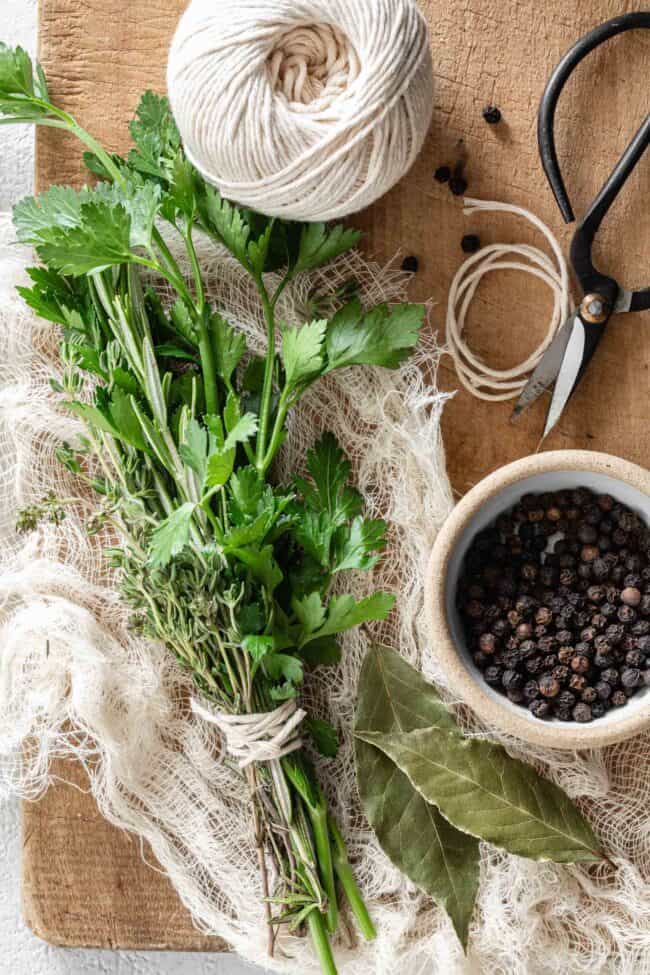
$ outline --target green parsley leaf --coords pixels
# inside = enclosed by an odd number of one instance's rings
[[[199,210],[203,224],[207,230],[217,237],[240,262],[248,269],[248,256],[247,245],[250,232],[250,228],[240,209],[222,198],[219,192],[213,187],[205,184],[203,193],[198,202]]]
[[[354,569],[369,570],[375,565],[379,557],[378,553],[384,549],[386,524],[383,520],[375,520],[367,519],[357,516],[348,529],[345,525],[337,533],[337,542],[335,556],[336,564],[332,571],[337,572]]]
[[[282,580],[283,574],[274,557],[272,545],[267,545],[260,548],[251,546],[232,549],[230,554],[235,556],[247,566],[255,577],[266,587],[269,592],[273,592]]]
[[[288,683],[295,685],[301,684],[304,678],[304,673],[301,661],[292,655],[275,652],[264,657],[262,664],[265,672],[272,680],[280,680],[282,677]]]
[[[300,652],[301,658],[307,666],[311,667],[322,666],[334,666],[341,662],[341,650],[339,644],[334,636],[327,636],[317,639],[311,640],[301,648]]]
[[[316,592],[314,592],[299,600],[295,598],[292,601],[292,608],[302,626],[303,632],[307,634],[313,633],[321,628],[324,623],[326,615],[326,611],[320,595]]]
[[[135,147],[129,154],[128,161],[133,168],[143,174],[165,180],[170,177],[181,141],[179,133],[170,110],[168,99],[148,90],[143,94],[137,107],[135,117],[130,124],[130,131]]]
[[[13,223],[17,233],[17,238],[21,243],[37,245],[49,239],[52,233],[58,229],[65,230],[80,226],[82,219],[82,206],[92,198],[88,189],[76,190],[70,187],[54,185],[36,197],[27,197],[18,202],[13,209]]]
[[[149,547],[149,561],[154,566],[163,566],[169,563],[173,557],[179,554],[189,542],[192,518],[196,507],[192,502],[185,502],[162,521],[158,528],[153,532]]]
[[[329,722],[322,719],[311,717],[307,717],[304,722],[318,752],[325,757],[331,758],[335,758],[337,754],[339,745],[338,733],[335,727]]]
[[[333,526],[337,527],[358,514],[362,507],[361,495],[347,484],[351,471],[351,467],[333,434],[327,431],[307,454],[307,467],[312,479],[313,483],[301,477],[295,478],[295,483],[307,506],[317,513],[326,512]]]
[[[224,419],[227,435],[224,446],[227,450],[239,443],[246,443],[258,430],[258,418],[252,412],[241,415],[238,398],[232,390],[228,395],[224,411]]]
[[[269,635],[246,635],[241,642],[242,647],[251,657],[254,663],[260,663],[265,657],[273,652],[274,646],[274,638]]]
[[[110,206],[106,204],[89,203],[82,206],[82,224],[66,231],[58,230],[48,233],[46,242],[35,246],[42,260],[63,274],[77,276],[118,264],[128,263],[135,259],[130,247],[130,234],[131,220],[123,206]]]
[[[219,374],[229,387],[234,372],[246,351],[246,340],[243,334],[234,330],[221,316],[215,313],[210,318],[210,331],[216,367]]]
[[[365,314],[359,301],[354,300],[336,313],[329,324],[326,335],[327,371],[347,366],[364,364],[395,368],[411,353],[416,344],[424,318],[425,306],[413,304],[397,305],[391,309],[386,305],[380,305]]]
[[[300,384],[317,376],[323,367],[323,358],[322,351],[327,321],[321,320],[305,324],[300,327],[283,326],[281,330],[282,334],[282,357],[284,366],[286,386],[288,390],[294,389]]]
[[[23,120],[37,122],[50,116],[49,99],[45,78],[40,65],[36,64],[35,70],[30,57],[25,50],[20,47],[12,48],[0,42],[0,113],[15,121]],[[36,102],[46,102],[46,107]]]
[[[205,475],[208,446],[208,435],[206,430],[195,418],[191,418],[187,424],[184,434],[183,442],[179,445],[179,454],[184,462],[203,479]]]
[[[359,243],[361,232],[337,225],[329,230],[324,223],[311,223],[303,226],[297,261],[295,267],[295,273],[318,267],[331,261],[338,256],[355,247]]]
[[[391,611],[395,601],[394,595],[386,592],[377,592],[357,602],[351,594],[333,596],[327,607],[327,615],[325,621],[316,631],[312,631],[314,639],[343,632],[364,622],[385,619]],[[299,644],[300,648],[311,641],[312,637],[309,632],[305,630]]]

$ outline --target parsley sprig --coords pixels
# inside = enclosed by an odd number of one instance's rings
[[[307,669],[335,665],[340,658],[339,634],[368,621],[386,618],[394,596],[380,591],[358,600],[350,593],[329,594],[333,582],[349,570],[371,570],[385,545],[385,524],[364,515],[362,498],[350,484],[351,469],[334,437],[326,432],[307,455],[305,473],[278,484],[271,467],[287,435],[287,415],[313,383],[333,370],[362,365],[396,367],[412,352],[424,316],[421,305],[364,308],[347,287],[321,317],[299,322],[277,322],[278,299],[293,279],[338,257],[358,244],[359,233],[343,226],[305,225],[268,218],[226,201],[188,162],[166,99],[147,91],[130,126],[133,146],[126,157],[108,153],[75,119],[50,101],[45,76],[24,51],[0,45],[0,122],[30,122],[70,131],[84,143],[86,166],[98,182],[80,189],[56,186],[15,206],[14,221],[19,241],[33,245],[41,264],[30,270],[31,286],[19,290],[38,315],[60,326],[62,375],[52,383],[64,408],[83,420],[86,432],[75,445],[61,445],[60,458],[72,474],[102,497],[93,525],[111,523],[121,543],[108,552],[136,627],[165,643],[190,672],[198,690],[219,707],[232,713],[266,710],[299,693]],[[248,771],[271,944],[281,923],[309,927],[325,973],[336,971],[328,938],[336,931],[340,887],[367,938],[375,932],[350,870],[343,842],[308,757],[302,752]],[[206,235],[229,251],[255,283],[267,327],[267,353],[259,359],[208,296],[196,248],[196,234]],[[336,754],[337,731],[324,720],[312,717],[304,724],[317,750],[329,758]],[[50,497],[21,519],[23,531],[58,508]],[[168,242],[171,236],[181,239],[186,257],[181,266]],[[165,281],[174,298],[164,302],[150,282]]]

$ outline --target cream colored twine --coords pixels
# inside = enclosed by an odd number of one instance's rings
[[[396,183],[413,164],[429,128],[433,106],[433,75],[427,25],[413,0],[192,0],[180,21],[170,49],[167,78],[170,101],[189,158],[207,180],[217,186],[223,195],[267,214],[296,220],[317,221],[337,218],[366,207]]]
[[[449,293],[446,320],[446,344],[461,383],[476,398],[489,401],[502,401],[517,397],[525,386],[529,375],[536,367],[548,346],[570,314],[572,302],[567,265],[558,241],[547,226],[536,216],[524,208],[505,203],[465,198],[463,215],[471,215],[482,212],[499,211],[520,216],[527,220],[545,236],[553,252],[553,258],[537,247],[531,245],[498,243],[487,245],[471,256],[460,266],[452,282]],[[553,309],[544,338],[531,354],[512,368],[499,370],[490,366],[470,349],[464,337],[467,315],[476,290],[485,274],[500,270],[519,270],[533,275],[548,285],[553,295]],[[512,254],[522,259],[512,260]]]
[[[241,770],[256,762],[269,762],[277,760],[301,748],[302,742],[298,729],[306,715],[304,710],[297,708],[295,699],[286,700],[272,712],[239,714],[225,714],[209,707],[192,697],[191,704],[192,710],[206,721],[216,726],[224,735],[227,753],[237,759]]]

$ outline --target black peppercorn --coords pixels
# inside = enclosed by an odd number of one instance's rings
[[[485,654],[492,654],[496,651],[497,641],[495,635],[490,632],[481,634],[479,641],[480,650]]]
[[[630,667],[638,668],[642,666],[644,661],[644,655],[637,649],[631,649],[626,653],[625,660],[626,664]]]
[[[577,654],[571,659],[570,666],[574,673],[584,674],[589,670],[590,664],[589,659],[585,656]]]
[[[600,701],[596,701],[591,705],[592,715],[592,720],[602,717],[605,713],[607,708],[605,703]]]
[[[551,673],[553,677],[561,683],[565,683],[569,677],[569,670],[567,666],[560,664],[554,667]]]
[[[418,258],[412,255],[411,255],[404,258],[401,265],[401,269],[406,272],[413,273],[417,273],[419,265]]]
[[[588,704],[584,702],[580,702],[573,707],[572,715],[575,721],[582,723],[592,720],[592,707]]]
[[[446,165],[442,165],[435,170],[434,174],[434,178],[437,182],[444,183],[449,181],[451,177],[451,168]]]
[[[619,607],[617,614],[619,620],[623,623],[630,623],[635,621],[637,617],[636,611],[631,605],[624,604]]]
[[[468,185],[467,180],[461,176],[453,176],[449,181],[449,187],[453,195],[457,196],[461,196],[466,192]]]
[[[523,690],[525,698],[529,700],[533,700],[539,697],[539,689],[537,681],[533,680],[529,680],[525,685]]]
[[[629,607],[635,608],[641,603],[642,595],[639,589],[633,586],[626,586],[621,593],[620,599],[622,603]]]
[[[551,714],[551,706],[545,699],[538,698],[529,702],[528,707],[529,711],[536,717],[542,719],[549,717]]]
[[[597,693],[596,689],[592,686],[588,686],[581,692],[581,699],[586,703],[590,703],[594,702],[597,698]]]
[[[582,675],[574,673],[571,676],[569,680],[569,688],[576,692],[582,692],[586,688],[587,684],[587,678]]]
[[[502,114],[499,108],[493,105],[489,105],[482,109],[482,116],[485,122],[491,125],[498,124],[502,118]]]
[[[471,254],[476,253],[480,248],[481,245],[479,236],[475,234],[465,234],[461,240],[461,248],[464,253]]]
[[[612,693],[613,688],[611,684],[606,681],[602,680],[596,683],[595,688],[598,697],[602,700],[608,700]]]
[[[502,671],[500,667],[495,665],[487,667],[484,673],[484,677],[487,683],[495,685],[500,683],[502,678]]]
[[[507,690],[517,690],[523,687],[524,679],[520,673],[513,669],[508,669],[503,672],[502,682],[503,687]]]
[[[607,668],[602,670],[600,676],[602,680],[606,681],[613,687],[617,686],[619,682],[620,676],[619,671],[614,668]]]
[[[633,689],[639,686],[641,682],[641,673],[638,668],[630,667],[626,667],[621,672],[621,683],[624,689]]]
[[[545,698],[554,698],[559,693],[561,688],[559,681],[550,674],[545,674],[539,679],[538,683],[540,692]]]
[[[627,697],[624,691],[615,690],[611,697],[611,702],[613,706],[618,707],[624,705],[627,701]]]

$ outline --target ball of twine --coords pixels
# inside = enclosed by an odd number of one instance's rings
[[[422,145],[430,123],[433,103],[432,66],[426,25],[413,0],[192,0],[180,21],[171,46],[168,65],[168,87],[171,105],[189,158],[205,178],[230,199],[270,215],[306,221],[335,219],[367,206],[394,185],[411,166]]]

